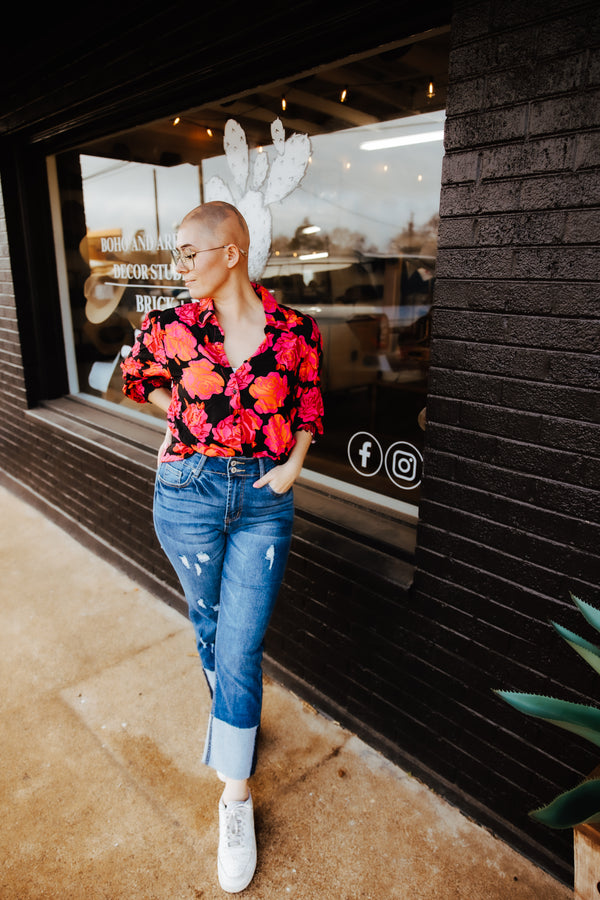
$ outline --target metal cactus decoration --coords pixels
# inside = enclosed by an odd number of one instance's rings
[[[497,694],[516,709],[526,714],[543,720],[579,735],[600,747],[600,708],[541,695],[498,690]],[[594,777],[559,795],[548,805],[528,814],[535,820],[554,829],[567,829],[586,823],[600,823],[600,778]],[[600,675],[600,647],[552,621],[553,626],[560,636]],[[571,598],[585,619],[596,631],[600,632],[600,610],[583,601],[571,594]]]
[[[224,148],[233,183],[229,186],[219,176],[213,176],[206,185],[205,200],[224,200],[236,206],[244,216],[250,229],[251,239],[248,265],[250,278],[255,281],[260,278],[269,255],[272,233],[271,204],[281,201],[297,187],[305,174],[311,152],[311,144],[307,135],[294,134],[286,139],[282,122],[278,118],[271,124],[271,133],[276,156],[271,164],[265,152],[258,153],[252,168],[245,132],[238,122],[230,118],[226,124],[224,134]]]

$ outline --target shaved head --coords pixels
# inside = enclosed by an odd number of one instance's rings
[[[197,227],[203,231],[212,233],[225,243],[234,243],[241,249],[248,252],[250,240],[248,226],[243,216],[235,206],[224,201],[212,201],[201,205],[192,210],[184,217],[180,227],[188,226]]]

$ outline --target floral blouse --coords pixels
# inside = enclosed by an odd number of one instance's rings
[[[322,359],[322,339],[316,323],[311,317],[277,304],[275,298],[261,285],[252,285],[263,303],[266,317],[265,338],[254,354],[234,371],[224,352],[224,335],[218,323],[212,299],[186,303],[179,307],[149,312],[144,319],[131,353],[122,363],[124,394],[134,401],[144,403],[155,389],[166,387],[173,394],[167,417],[173,438],[161,461],[174,461],[198,452],[211,456],[269,457],[279,462],[285,461],[295,443],[294,431],[307,430],[314,436],[322,433],[323,404],[320,386],[320,370]]]

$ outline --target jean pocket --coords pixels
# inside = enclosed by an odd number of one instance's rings
[[[281,498],[285,497],[292,491],[292,487],[288,488],[285,492],[281,493],[274,490],[268,482],[265,486],[268,493],[277,498]]]
[[[180,460],[164,462],[159,465],[157,472],[157,476],[158,480],[163,486],[171,488],[183,488],[187,487],[195,476],[201,471],[202,467],[197,458],[188,458]]]

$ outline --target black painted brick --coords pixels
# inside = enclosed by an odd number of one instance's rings
[[[435,337],[536,348],[548,348],[554,351],[563,350],[585,354],[593,353],[600,348],[600,323],[596,320],[583,320],[575,318],[562,318],[558,316],[526,316],[513,313],[503,315],[498,313],[455,309],[449,310],[437,308],[434,317]]]
[[[438,274],[440,278],[459,278],[476,280],[487,279],[501,279],[572,280],[598,282],[597,253],[595,247],[563,246],[550,248],[543,246],[534,247],[511,246],[479,248],[479,246],[465,249],[452,247],[439,255],[438,266]]]
[[[528,119],[528,108],[526,104],[518,104],[491,110],[484,109],[461,116],[452,117],[447,122],[445,130],[444,144],[447,152],[484,145],[501,143],[521,138],[525,135]]]
[[[431,397],[428,403],[430,411],[435,417],[436,424],[432,426],[433,437],[431,446],[449,452],[456,452],[468,457],[488,460],[494,464],[511,468],[515,471],[534,472],[547,477],[559,476],[562,481],[593,487],[599,483],[593,474],[600,451],[600,426],[575,419],[562,419],[557,416],[543,415],[539,412],[525,412],[501,406],[444,398]],[[533,459],[540,455],[534,452],[541,447],[547,448],[542,462],[528,462],[528,456]],[[591,480],[587,480],[586,473],[592,475]],[[441,429],[442,424],[451,427]]]
[[[480,165],[477,167],[481,180],[520,178],[525,179],[532,176],[553,174],[593,165],[591,149],[586,139],[576,135],[562,135],[535,139],[510,144],[489,147],[477,154]],[[449,165],[451,173],[454,167]],[[474,151],[467,151],[475,156]]]
[[[553,414],[558,417],[575,419],[581,422],[589,422],[600,424],[600,406],[596,390],[577,389],[552,382],[539,382],[522,380],[512,377],[488,375],[471,372],[467,381],[463,372],[457,372],[447,369],[435,368],[430,372],[429,385],[429,397],[446,397],[476,403],[485,403],[513,410],[529,410],[538,414]]]
[[[579,171],[550,175],[541,174],[535,178],[523,179],[515,178],[502,182],[487,180],[479,183],[448,184],[442,194],[440,210],[442,216],[475,215],[521,211],[569,210],[576,208],[578,216],[583,216],[586,208],[600,206],[600,180],[594,172]],[[451,233],[453,221],[449,220],[444,226]],[[596,210],[590,213],[596,227]]]
[[[600,384],[598,356],[563,352],[557,354],[546,350],[509,346],[501,344],[473,343],[456,340],[440,339],[436,342],[433,355],[434,363],[444,368],[453,368],[461,371],[468,377],[468,371],[515,378],[521,377],[526,380],[554,383],[564,386],[570,385],[577,388],[596,389]]]
[[[486,518],[507,526],[523,530],[527,534],[534,534],[556,543],[564,551],[566,546],[571,551],[585,552],[597,557],[600,528],[597,524],[582,519],[565,516],[564,511],[546,510],[525,501],[508,497],[504,491],[498,494],[485,490],[479,485],[472,486],[449,479],[438,479],[431,477],[425,484],[425,496],[421,503],[425,508],[430,500],[444,505],[447,511],[445,524],[446,528],[452,527],[453,509],[459,514],[463,511]],[[557,562],[561,558],[557,550]]]
[[[597,115],[598,54],[592,35],[600,19],[592,4],[498,2],[455,5],[454,27],[466,26],[453,43],[443,184],[423,492],[414,597],[422,618],[412,623],[433,645],[428,659],[449,677],[441,736],[430,756],[466,790],[533,835],[525,813],[575,782],[594,765],[593,755],[576,741],[555,741],[551,729],[538,729],[492,699],[492,687],[549,690],[585,702],[591,688],[587,668],[576,664],[547,621],[552,617],[577,630],[570,589],[599,603],[598,500],[600,441],[597,247],[600,235],[597,136],[589,132]],[[431,669],[415,667],[415,695],[440,710],[443,689]],[[571,846],[553,834],[546,843],[569,865]],[[486,777],[481,761],[486,755],[493,778]]]

